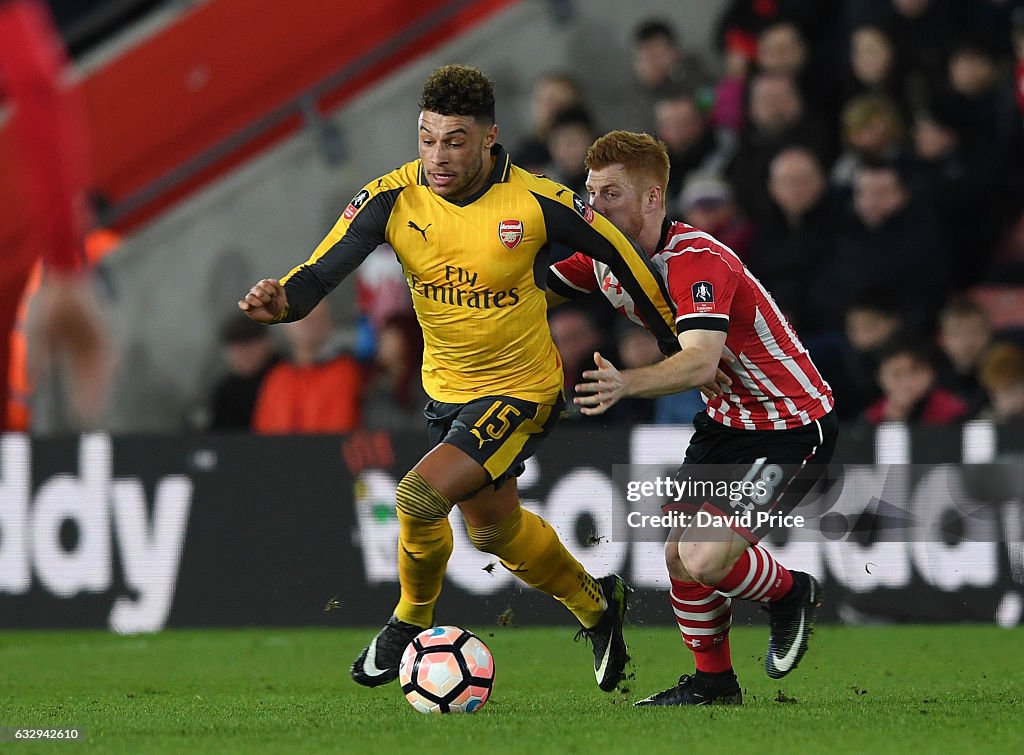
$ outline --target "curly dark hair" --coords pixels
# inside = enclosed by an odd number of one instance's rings
[[[425,83],[419,104],[422,110],[444,115],[472,116],[477,121],[483,123],[495,123],[495,105],[493,82],[478,69],[474,67],[456,64],[443,66],[434,71]]]

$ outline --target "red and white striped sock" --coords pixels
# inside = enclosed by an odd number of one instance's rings
[[[684,642],[694,654],[697,670],[710,673],[729,671],[732,667],[728,635],[732,619],[730,599],[710,587],[694,582],[685,582],[671,579],[670,601]]]
[[[758,544],[746,549],[726,576],[714,588],[729,597],[761,602],[773,602],[781,599],[789,592],[793,584],[792,574],[786,568],[777,562],[767,550]]]

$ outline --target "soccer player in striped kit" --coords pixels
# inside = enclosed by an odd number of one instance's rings
[[[575,400],[585,414],[600,414],[625,397],[655,397],[716,383],[717,389],[704,388],[707,408],[694,417],[695,430],[679,473],[680,478],[720,477],[727,468],[729,479],[763,481],[768,494],[723,502],[704,498],[686,502],[684,508],[731,516],[746,512],[785,515],[807,493],[831,458],[837,435],[831,390],[770,295],[730,249],[696,228],[666,219],[665,192],[670,164],[663,144],[648,135],[615,130],[597,140],[587,153],[588,188],[593,206],[637,242],[652,259],[675,306],[680,352],[651,366],[621,371],[597,353],[596,369],[584,372]],[[768,528],[735,526],[674,529],[666,544],[666,560],[672,584],[670,599],[684,643],[694,652],[696,673],[683,675],[676,685],[640,701],[636,705],[738,704],[743,701],[730,656],[731,600],[737,598],[767,603],[770,619],[770,642],[764,665],[770,678],[781,678],[796,667],[805,649],[822,590],[813,576],[784,568],[759,542]],[[643,326],[647,324],[606,266],[579,253],[551,267],[548,278],[549,306],[599,289],[621,313]]]

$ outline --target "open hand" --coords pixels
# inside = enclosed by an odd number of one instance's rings
[[[585,381],[574,387],[579,395],[574,399],[574,403],[581,408],[581,413],[588,415],[601,415],[610,408],[621,398],[625,395],[625,380],[622,373],[608,360],[603,357],[599,352],[595,352],[594,357],[595,363],[598,369],[585,371],[581,374]]]
[[[732,383],[731,378],[719,367],[713,380],[699,388],[700,392],[709,400],[722,396],[726,390]],[[729,366],[736,361],[734,357],[723,354],[720,363],[724,363]]]

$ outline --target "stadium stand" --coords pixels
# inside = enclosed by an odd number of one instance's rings
[[[425,71],[450,59],[476,63],[494,77],[502,94],[502,143],[515,146],[528,134],[530,85],[546,71],[565,71],[578,80],[583,100],[600,131],[653,119],[653,113],[637,113],[632,56],[636,30],[654,19],[676,32],[681,69],[697,58],[714,69],[713,85],[680,69],[672,80],[702,82],[695,99],[711,115],[722,156],[738,143],[765,161],[802,138],[801,132],[770,134],[770,122],[751,131],[745,90],[765,65],[776,74],[795,64],[802,120],[823,125],[803,144],[819,151],[827,176],[838,152],[870,154],[872,160],[894,160],[918,203],[940,208],[930,230],[956,247],[938,272],[947,282],[911,320],[932,337],[941,300],[965,291],[988,311],[995,328],[1015,337],[1022,315],[1020,232],[1024,190],[1019,169],[1023,157],[1020,101],[1015,101],[1013,33],[1022,25],[1018,3],[935,3],[918,18],[906,17],[898,4],[842,2],[807,11],[801,3],[701,2],[683,12],[669,0],[629,8],[610,1],[371,3],[354,34],[339,3],[337,23],[325,23],[307,0],[288,3],[287,13],[245,14],[242,0],[214,0],[203,3],[136,4],[175,14],[109,53],[110,41],[86,48],[83,85],[93,114],[100,188],[111,201],[110,218],[125,240],[104,266],[117,295],[110,308],[122,323],[120,351],[136,356],[131,373],[118,376],[108,424],[114,430],[168,432],[186,427],[188,407],[207,392],[219,374],[215,328],[253,274],[276,270],[318,241],[365,175],[381,173],[411,156],[416,89]],[[725,174],[736,198],[754,197],[751,269],[772,269],[756,252],[776,247],[763,234],[780,234],[788,221],[767,192],[766,169],[751,170],[735,160]],[[839,115],[854,96],[882,92],[893,98],[907,120],[901,144],[875,147],[870,127],[843,143]],[[787,297],[803,331],[840,321],[840,314],[815,311],[814,282],[849,238],[834,243],[799,252],[806,268]],[[872,228],[854,208],[877,195],[835,185],[828,191],[836,226],[898,263],[903,249],[886,250],[887,224]],[[931,29],[929,39],[905,49],[896,44],[896,65],[871,60],[891,47],[850,42],[865,27],[882,28],[892,40],[914,39],[915,29]],[[758,54],[759,37],[768,44],[788,22],[801,33],[806,62],[788,61],[786,44]],[[18,237],[17,220],[0,167],[0,243]],[[886,282],[909,300],[918,289],[914,273],[903,273]],[[356,327],[350,296],[332,302],[336,319]],[[823,71],[845,84],[826,98],[815,97]],[[85,23],[81,15],[63,18],[68,35]],[[838,290],[833,301],[852,300],[859,292]],[[246,38],[244,51],[226,42],[232,35]],[[871,67],[886,71],[873,90]],[[99,3],[70,3],[82,13]],[[724,108],[736,113],[730,119],[713,119]],[[154,312],[174,310],[173,324]],[[985,145],[999,145],[1000,158],[993,158]],[[955,136],[951,146],[942,141],[945,128]],[[841,335],[830,324],[822,338]],[[8,147],[0,129],[0,159]]]

